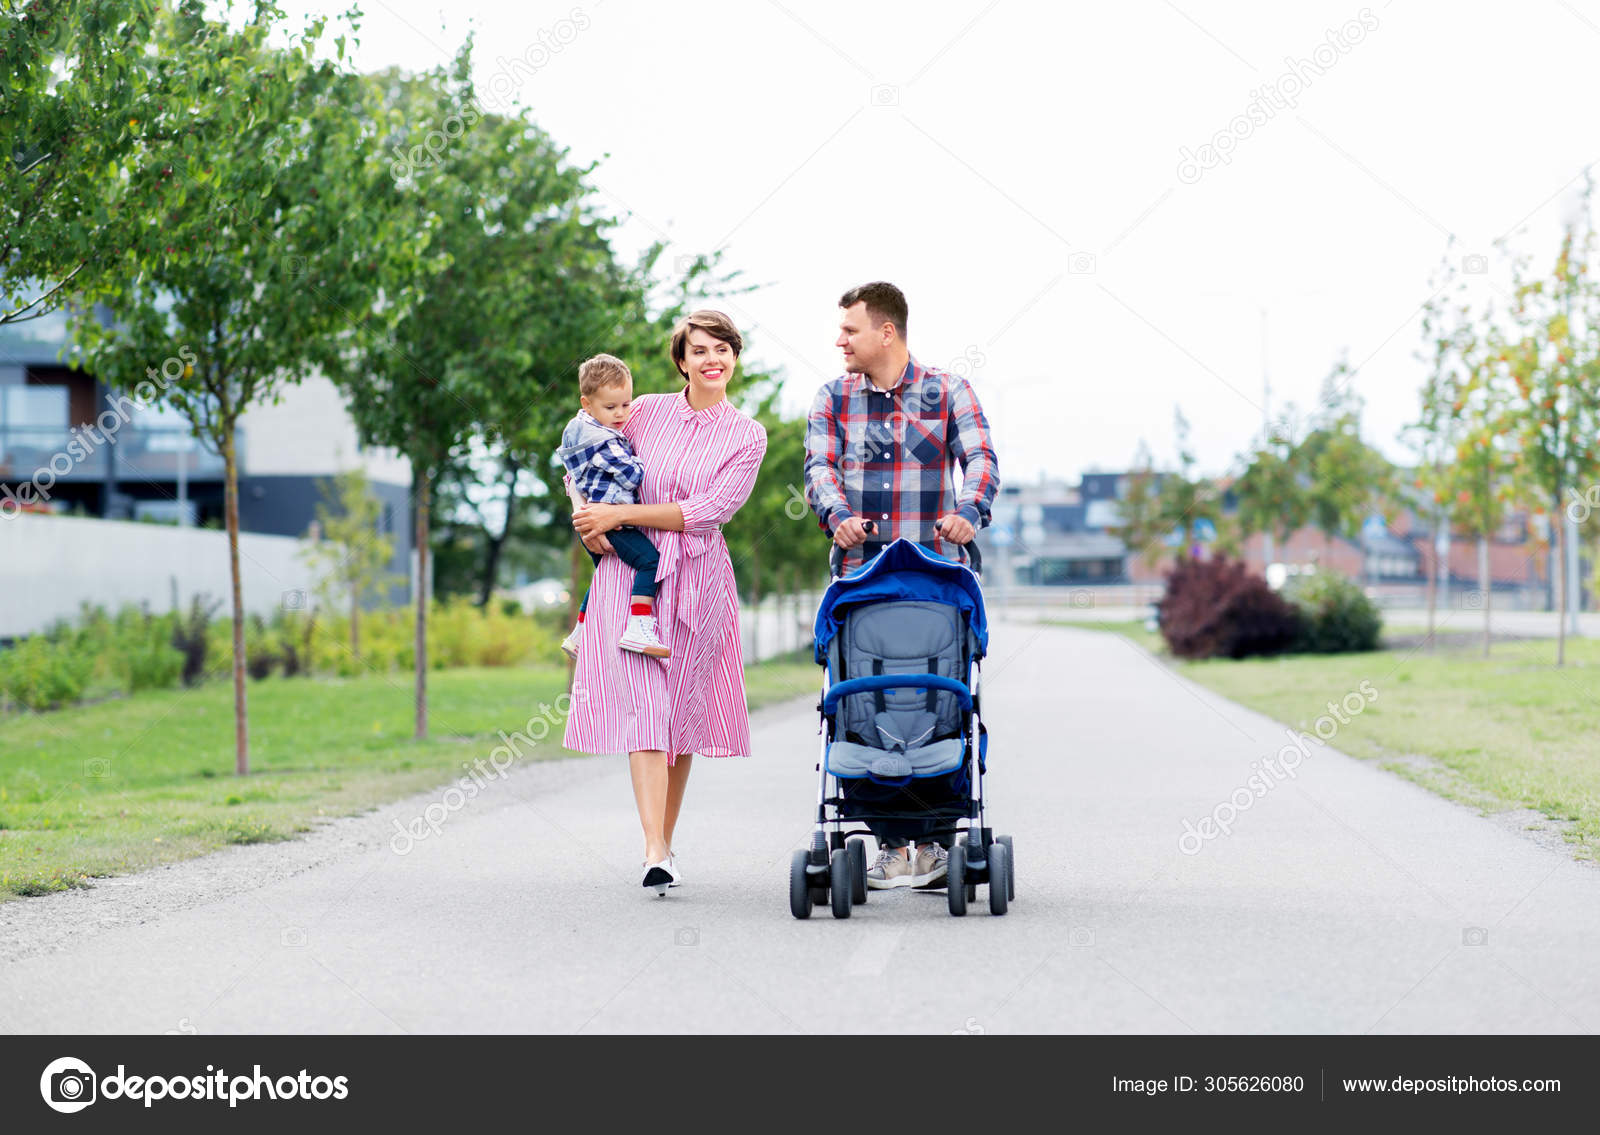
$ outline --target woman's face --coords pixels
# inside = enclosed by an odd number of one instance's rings
[[[737,365],[737,358],[730,344],[699,328],[692,328],[687,338],[683,366],[691,386],[698,387],[703,394],[714,396],[725,395],[727,386]]]

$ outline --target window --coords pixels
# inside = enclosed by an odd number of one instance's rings
[[[8,428],[30,428],[64,430],[69,424],[68,388],[63,385],[36,385],[32,386],[9,386],[0,391],[4,398],[0,405],[0,424]]]

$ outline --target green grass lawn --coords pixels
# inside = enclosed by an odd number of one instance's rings
[[[564,669],[502,668],[437,671],[429,675],[431,740],[413,741],[410,675],[254,681],[249,688],[251,776],[234,776],[231,684],[217,681],[189,690],[154,692],[51,713],[0,717],[0,900],[87,885],[94,877],[123,874],[237,844],[289,839],[321,821],[361,811],[462,776],[461,763],[488,756],[501,742],[497,732],[527,730],[530,719],[565,691]],[[751,707],[807,693],[817,684],[817,666],[792,655],[747,669]],[[522,755],[529,761],[567,756],[556,728]]]
[[[1566,667],[1556,669],[1554,639],[1531,639],[1495,644],[1488,659],[1481,658],[1476,636],[1446,636],[1430,651],[1415,645],[1359,654],[1172,663],[1179,672],[1239,703],[1295,728],[1309,728],[1326,709],[1368,680],[1378,696],[1329,742],[1349,755],[1375,760],[1429,788],[1488,811],[1527,806],[1560,823],[1580,858],[1595,858],[1600,848],[1600,641],[1568,640]],[[1138,624],[1083,624],[1073,625],[1121,633],[1162,654],[1162,641]]]

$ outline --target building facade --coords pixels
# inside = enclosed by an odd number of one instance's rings
[[[206,527],[223,525],[224,483],[222,458],[194,439],[182,415],[163,407],[140,408],[71,362],[64,313],[0,327],[0,499],[5,509]],[[237,439],[240,531],[302,538],[310,532],[324,487],[336,473],[362,468],[380,505],[378,533],[394,544],[392,602],[404,601],[409,592],[413,548],[409,464],[393,451],[363,447],[335,385],[317,373],[284,388],[279,403],[252,407],[241,418]]]

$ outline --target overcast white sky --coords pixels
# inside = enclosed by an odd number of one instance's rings
[[[357,63],[422,68],[447,59],[473,27],[481,89],[514,88],[537,122],[582,160],[600,159],[594,180],[612,209],[631,217],[618,238],[627,252],[663,235],[683,254],[725,249],[725,263],[766,286],[728,306],[747,333],[751,358],[786,372],[788,401],[798,410],[841,367],[833,346],[839,292],[866,279],[889,278],[908,294],[912,353],[971,373],[994,427],[1004,480],[1125,467],[1142,437],[1164,462],[1173,456],[1172,410],[1182,405],[1203,470],[1220,473],[1261,427],[1264,305],[1273,409],[1289,399],[1306,408],[1341,351],[1356,368],[1371,441],[1402,460],[1396,432],[1416,411],[1420,303],[1451,232],[1462,256],[1487,255],[1490,273],[1472,280],[1485,295],[1508,280],[1491,242],[1526,225],[1512,243],[1545,270],[1554,259],[1564,194],[1600,152],[1593,74],[1600,43],[1600,0],[1504,5],[1434,2],[1036,4],[1018,0],[876,3],[739,2],[368,0]],[[1183,146],[1195,152],[1238,119],[1238,139],[1226,164],[1179,172]],[[349,0],[283,0],[290,12],[338,12]]]

